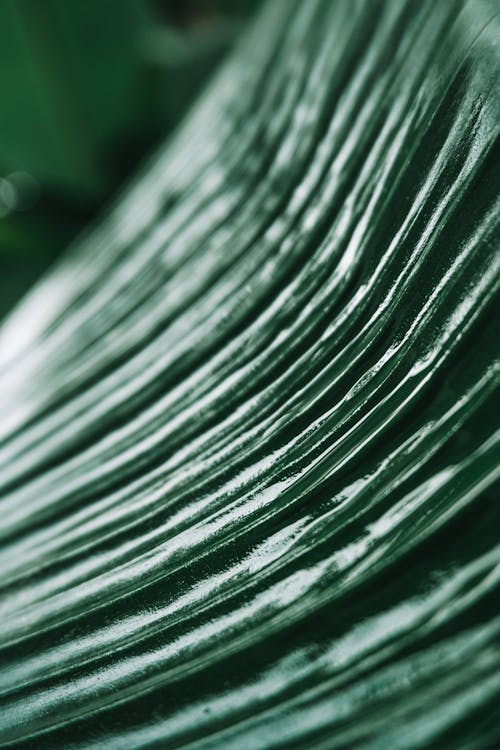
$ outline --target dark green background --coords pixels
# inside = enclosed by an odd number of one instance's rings
[[[74,0],[2,0],[0,14],[0,319],[102,206],[147,153],[151,151],[181,118],[200,86],[235,40],[249,14],[256,8],[258,0]]]

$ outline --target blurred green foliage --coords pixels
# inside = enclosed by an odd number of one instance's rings
[[[0,287],[0,317],[101,207],[146,153],[170,131],[184,113],[203,81],[233,42],[247,17],[259,4],[254,0],[47,0],[2,0],[0,7]]]

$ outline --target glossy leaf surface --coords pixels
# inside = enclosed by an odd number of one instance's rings
[[[495,2],[339,2],[272,0],[182,127],[97,227],[91,230],[6,321],[0,339],[1,596],[0,747],[53,748],[492,748],[500,745],[499,349],[499,24]]]

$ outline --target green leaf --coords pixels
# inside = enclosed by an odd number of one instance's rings
[[[29,294],[0,330],[0,748],[48,750],[118,750],[186,748],[193,750],[478,750],[500,747],[500,370],[499,366],[500,238],[500,69],[498,8],[487,2],[270,0],[248,34],[208,87],[175,137],[169,139],[125,193]]]

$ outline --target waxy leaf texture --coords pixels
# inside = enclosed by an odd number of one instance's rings
[[[500,395],[499,358],[500,8],[488,0],[270,0],[178,130],[130,186],[12,313],[0,332],[0,748],[132,750],[136,748],[261,749],[484,750],[500,747]]]

